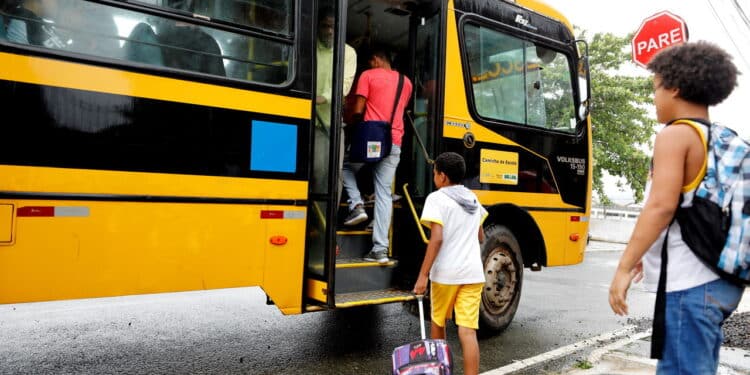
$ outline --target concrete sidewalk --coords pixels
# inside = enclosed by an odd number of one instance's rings
[[[655,374],[657,360],[650,359],[650,330],[635,334],[629,337],[604,346],[591,352],[586,361],[594,367],[587,369],[577,368],[564,373],[566,374],[587,375],[628,375]],[[720,364],[717,374],[724,375],[750,375],[750,351],[728,347],[722,347],[720,354]],[[750,289],[746,289],[736,313],[750,311]]]

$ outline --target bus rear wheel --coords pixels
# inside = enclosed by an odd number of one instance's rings
[[[480,307],[480,328],[483,332],[496,333],[503,331],[511,322],[517,310],[521,294],[523,274],[523,262],[520,247],[514,235],[507,227],[499,225],[491,225],[485,228],[485,240],[482,246],[482,257],[485,275],[485,283],[482,295],[482,303]]]

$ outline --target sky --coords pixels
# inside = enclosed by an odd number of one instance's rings
[[[750,139],[750,68],[750,27],[744,23],[742,17],[735,6],[735,2],[739,4],[745,15],[750,19],[750,0],[640,0],[618,1],[586,0],[543,0],[566,16],[574,26],[586,30],[589,35],[606,31],[622,37],[637,30],[644,19],[659,12],[666,10],[682,18],[687,24],[690,41],[706,40],[714,43],[721,47],[734,57],[733,61],[742,74],[738,78],[738,86],[727,100],[710,109],[710,116],[712,121],[721,123],[734,129],[745,139]],[[606,177],[605,181],[607,195],[616,203],[625,204],[633,202],[632,193],[626,190],[621,192],[615,185],[617,180]],[[633,71],[641,71],[645,75],[649,74],[647,70],[633,65]]]

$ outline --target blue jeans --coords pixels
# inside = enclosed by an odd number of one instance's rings
[[[387,251],[389,246],[388,232],[390,227],[392,214],[392,186],[396,169],[400,160],[400,155],[401,151],[400,147],[394,144],[388,157],[384,158],[373,166],[373,175],[375,195],[375,202],[373,224],[373,251]],[[345,159],[343,169],[343,184],[349,197],[349,209],[352,210],[358,205],[364,203],[357,185],[356,174],[362,167],[365,163],[352,163]]]
[[[722,279],[720,279],[695,287],[680,291],[666,293],[666,330],[663,357],[658,363],[657,374],[716,374],[718,366],[719,351],[724,338],[721,327],[724,321],[737,307],[742,296],[744,289]]]

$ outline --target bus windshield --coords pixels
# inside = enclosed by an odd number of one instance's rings
[[[544,46],[527,41],[484,27],[468,23],[465,28],[466,52],[468,56],[475,110],[479,116],[489,119],[566,132],[575,132],[576,126],[569,60],[565,55]]]

